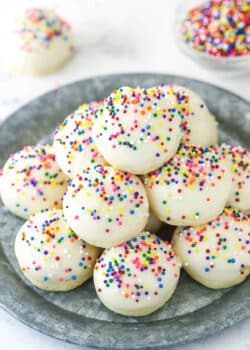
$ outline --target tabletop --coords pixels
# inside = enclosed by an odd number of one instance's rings
[[[103,74],[126,72],[160,72],[187,76],[212,83],[230,90],[250,101],[250,72],[239,74],[221,72],[210,70],[193,62],[178,49],[173,32],[175,16],[179,2],[175,0],[157,0],[153,1],[141,0],[129,0],[125,2],[113,0],[21,0],[8,0],[4,5],[4,10],[0,11],[0,26],[6,26],[9,20],[17,13],[28,7],[40,6],[53,8],[71,23],[75,39],[76,53],[71,62],[58,72],[47,76],[33,78],[16,76],[6,72],[0,65],[0,121],[7,117],[12,112],[30,100],[50,90],[74,81]],[[75,350],[84,348],[62,342],[39,333],[18,322],[4,311],[0,309],[0,325],[1,349],[38,350],[42,349],[53,350]],[[245,321],[214,336],[191,344],[175,347],[176,350],[194,350],[202,348],[212,350],[225,349],[250,350],[250,320]],[[4,55],[4,37],[1,41],[0,54]],[[66,116],[62,115],[62,120]]]

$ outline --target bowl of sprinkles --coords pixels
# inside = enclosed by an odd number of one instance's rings
[[[184,51],[187,54],[200,63],[208,65],[213,68],[230,69],[250,69],[250,0],[204,0],[192,1],[182,1],[178,11],[176,27],[177,37],[179,45]]]

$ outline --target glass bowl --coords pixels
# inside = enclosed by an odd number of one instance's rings
[[[182,22],[184,18],[187,13],[191,8],[201,4],[210,1],[208,0],[182,0],[177,8],[176,18],[175,23],[175,31],[177,43],[183,52],[197,62],[208,67],[212,69],[232,71],[250,71],[250,54],[242,56],[230,56],[232,57],[214,56],[207,53],[199,51],[193,48],[185,42],[179,29]]]

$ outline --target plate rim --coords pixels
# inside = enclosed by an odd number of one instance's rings
[[[13,301],[12,294],[9,298],[7,303],[5,294],[0,293],[0,307],[24,324],[40,332],[66,342],[98,348],[103,348],[101,339],[103,335],[107,340],[110,336],[110,329],[116,326],[119,330],[121,327],[125,328],[127,339],[132,338],[133,329],[136,325],[136,332],[141,331],[146,337],[147,335],[145,331],[147,323],[128,323],[126,324],[118,322],[113,326],[113,322],[90,319],[85,318],[85,326],[90,335],[92,326],[97,329],[100,324],[105,324],[105,327],[98,330],[101,334],[97,337],[92,335],[84,338],[79,339],[67,333],[65,337],[57,329],[47,325],[45,319],[38,322],[36,313],[35,312],[28,318],[23,315],[17,307],[17,303]],[[177,78],[206,85],[219,90],[223,93],[230,94],[250,106],[250,101],[222,87],[212,84],[208,82],[179,75],[175,75],[164,73],[139,72],[137,73],[125,73],[105,74],[78,80],[51,90],[45,93],[40,95],[24,104],[9,115],[0,125],[0,130],[8,125],[9,120],[18,119],[18,115],[21,111],[26,109],[33,101],[46,98],[47,95],[55,94],[60,90],[66,88],[66,89],[83,82],[87,83],[97,79],[111,79],[115,77],[125,77],[127,78],[135,76],[153,77],[157,76],[166,77],[168,80]],[[161,339],[161,343],[156,345],[149,343],[148,349],[161,349],[176,344],[181,344],[204,338],[205,336],[200,337],[199,333],[191,332],[188,320],[191,315],[203,312],[213,314],[213,310],[210,310],[216,302],[222,298],[220,298],[212,304],[189,314],[175,317],[175,318],[181,326],[182,330],[186,329],[186,337],[182,337],[181,341],[174,339]],[[249,317],[250,317],[250,308],[244,311],[234,303],[234,310],[237,310],[237,322],[229,319],[225,321],[223,311],[216,319],[217,328],[210,325],[207,329],[206,337],[214,334]],[[4,288],[8,289],[3,281],[10,279],[12,283],[16,278],[21,279],[15,272],[12,266],[10,265],[0,242],[0,272],[1,276],[0,285],[0,289]],[[59,310],[59,314],[72,314],[70,311],[66,311],[55,305],[51,304],[40,295],[35,292],[33,288],[22,282],[22,288],[31,293],[44,302],[49,304],[49,309]],[[154,331],[156,336],[161,334],[162,322],[168,326],[172,319],[161,320],[148,323],[150,329]],[[245,289],[240,287],[244,284],[250,284],[249,279],[242,284],[233,288],[240,297],[242,290],[244,295]],[[110,338],[111,348],[120,349],[124,348],[121,343],[114,343]],[[232,306],[230,302],[230,291],[224,297],[226,303]],[[82,325],[84,316],[73,314],[78,324],[78,317]],[[141,344],[135,344],[134,349],[142,348]],[[68,322],[72,323],[72,318],[66,316]],[[41,308],[41,316],[45,310]],[[6,269],[6,262],[9,267]],[[195,326],[191,325],[191,330]],[[250,294],[248,297],[250,303]],[[196,318],[198,323],[199,317]],[[199,323],[196,327],[200,327]]]

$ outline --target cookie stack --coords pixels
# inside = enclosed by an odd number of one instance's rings
[[[146,89],[142,87],[122,87],[97,104],[83,104],[55,130],[53,146],[28,146],[10,157],[4,166],[0,189],[3,202],[13,213],[27,219],[17,235],[15,249],[20,268],[28,279],[37,287],[52,291],[66,291],[77,287],[93,275],[97,294],[106,307],[120,314],[132,316],[144,316],[160,308],[172,296],[178,283],[181,266],[195,280],[210,288],[223,288],[239,284],[250,274],[250,222],[247,215],[250,211],[250,153],[239,147],[228,145],[218,145],[217,123],[202,99],[192,91],[181,86],[169,85]],[[157,231],[165,224],[177,226],[171,243],[157,236]]]

